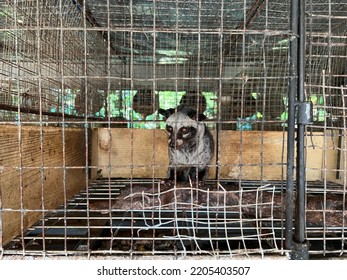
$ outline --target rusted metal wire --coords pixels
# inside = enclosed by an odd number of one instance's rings
[[[285,145],[288,130],[294,143],[296,104],[288,103],[288,80],[297,78],[289,59],[297,59],[289,49],[297,34],[290,27],[290,1],[227,1],[201,0],[197,1],[165,0],[144,1],[86,0],[8,1],[0,0],[0,128],[10,126],[17,128],[15,137],[2,131],[0,154],[0,248],[7,254],[59,255],[142,254],[201,254],[211,255],[284,254],[290,246],[285,247],[285,215],[283,202],[293,203],[284,187],[287,181],[294,187],[296,182],[286,176],[287,156],[294,148]],[[310,201],[304,210],[309,223],[299,237],[312,243],[310,254],[346,254],[346,133],[346,24],[347,5],[344,0],[306,0],[306,47],[305,82],[300,99],[313,104],[313,122],[302,132],[307,139],[297,157],[302,160],[314,150],[315,158],[307,161],[301,187],[311,176],[320,182],[307,182],[307,192],[300,197]],[[162,189],[156,200],[142,192],[140,188],[153,189],[160,185],[156,172],[168,167],[158,160],[162,143],[156,142],[166,124],[156,111],[160,107],[174,107],[184,101],[208,116],[206,123],[215,137],[215,160],[209,167],[216,170],[214,180],[208,181],[209,191],[194,183],[184,194],[181,190]],[[151,156],[144,162],[135,162],[139,153],[136,130],[151,128]],[[4,247],[1,238],[8,233],[3,218],[8,214],[19,215],[18,237]],[[120,144],[130,149],[125,161],[119,160],[112,130],[121,127],[120,134],[130,132],[129,142]],[[47,176],[57,172],[61,173],[53,185],[62,192],[60,207],[53,209],[47,205],[54,199],[47,190]],[[277,131],[281,137],[280,161],[267,154],[273,143],[267,137],[267,131]],[[8,174],[15,174],[19,198],[9,205],[4,186],[9,183]],[[40,187],[36,199],[41,205],[33,207],[25,200],[37,173]],[[69,134],[69,127],[82,131],[80,142],[83,148],[77,152],[70,149]],[[227,162],[223,153],[229,151],[224,138],[230,131],[238,139],[236,152],[231,153]],[[71,198],[70,182],[79,170],[82,189]],[[46,126],[56,127],[57,142],[47,143]],[[26,141],[31,141],[24,129],[39,128],[31,147]],[[113,178],[114,170],[128,170],[127,179]],[[27,214],[42,215],[38,223],[28,222]],[[139,169],[149,171],[147,178],[136,178]],[[273,182],[268,180],[272,169],[280,170]],[[15,145],[15,152],[7,156],[8,143]],[[206,201],[213,202],[218,196],[221,205],[212,207]],[[155,207],[135,208],[151,201]],[[107,161],[100,163],[97,159],[102,152]],[[103,210],[95,208],[95,203],[102,201]],[[288,105],[294,118],[288,122]],[[95,147],[105,145],[104,150],[95,152]],[[118,204],[121,199],[126,204],[122,209]],[[293,227],[289,214],[287,227]],[[51,148],[59,143],[59,151]],[[158,200],[167,204],[157,206]],[[39,158],[33,158],[38,150]]]

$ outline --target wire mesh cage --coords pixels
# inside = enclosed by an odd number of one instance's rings
[[[162,255],[199,255],[214,256],[285,255],[292,251],[285,243],[288,206],[287,179],[288,155],[295,150],[287,144],[290,117],[298,118],[292,129],[300,126],[299,108],[294,115],[288,110],[292,101],[288,84],[299,75],[292,69],[292,42],[300,37],[292,27],[291,13],[296,1],[166,0],[43,0],[0,0],[0,250],[3,255]],[[304,152],[296,156],[306,161],[303,175],[305,182],[305,221],[304,236],[311,256],[346,255],[346,183],[347,179],[345,97],[346,85],[346,3],[341,0],[310,0],[305,3],[305,101],[311,104],[312,122],[305,124]]]

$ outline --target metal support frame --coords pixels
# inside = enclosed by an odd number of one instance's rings
[[[305,0],[291,0],[291,30],[293,34],[290,44],[290,57],[289,61],[290,65],[290,74],[288,104],[288,124],[287,153],[287,171],[286,202],[286,230],[285,234],[286,242],[286,247],[291,250],[291,259],[309,259],[308,246],[305,237],[306,219],[305,215],[306,195],[305,168],[304,144],[305,138],[305,125],[311,121],[312,110],[312,106],[305,101]],[[294,155],[295,139],[296,141],[296,187],[294,190]],[[295,227],[293,233],[293,226],[294,206],[295,208]],[[295,205],[293,204],[295,194]]]

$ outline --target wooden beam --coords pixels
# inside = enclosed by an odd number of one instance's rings
[[[99,172],[98,174],[105,177],[142,178],[165,178],[168,165],[167,137],[164,130],[127,129],[115,128],[108,129],[99,128],[93,131],[92,151],[93,155],[93,164]],[[220,170],[222,179],[263,180],[285,180],[286,156],[286,134],[280,131],[239,131],[223,130],[220,134]],[[324,136],[313,136],[312,141],[316,145],[307,147],[307,180],[322,180],[323,145]],[[336,169],[337,150],[329,149],[329,159],[335,159],[328,163],[330,171]],[[211,166],[209,175],[211,179],[215,178],[216,167]],[[212,160],[211,165],[215,165],[215,160]],[[328,173],[334,174],[334,171]]]
[[[0,198],[2,210],[1,214],[3,244],[5,244],[39,220],[48,211],[53,210],[64,204],[64,199],[68,199],[85,187],[85,140],[84,129],[64,128],[64,138],[62,127],[43,127],[42,132],[38,126],[0,126]]]

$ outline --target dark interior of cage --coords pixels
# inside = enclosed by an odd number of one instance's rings
[[[6,254],[210,254],[279,254],[289,249],[284,246],[286,208],[287,153],[295,152],[287,148],[289,81],[296,78],[290,68],[290,43],[296,35],[290,29],[290,4],[282,1],[96,1],[19,1],[0,1],[0,50],[2,54],[0,80],[0,246]],[[305,211],[306,223],[305,235],[312,255],[345,254],[346,223],[347,147],[345,106],[346,94],[346,33],[345,16],[347,5],[342,1],[313,0],[307,6],[306,31],[305,98],[311,105],[312,122],[305,128],[305,157],[306,203]],[[157,110],[173,108],[184,104],[205,115],[204,123],[211,132],[214,142],[214,155],[209,165],[208,179],[203,183],[192,180],[170,184],[163,183],[169,168],[168,141],[165,119]]]
[[[204,189],[193,189],[189,186],[181,186],[175,190],[170,190],[175,194],[175,198],[167,199],[168,191],[160,187],[160,181],[144,180],[135,180],[130,184],[129,180],[114,178],[101,178],[92,182],[87,190],[76,195],[63,206],[46,214],[42,220],[29,228],[23,236],[16,238],[5,247],[9,252],[16,253],[24,251],[38,254],[43,251],[54,253],[72,253],[90,251],[97,253],[170,254],[174,253],[197,254],[227,254],[238,251],[257,252],[260,248],[265,252],[281,248],[283,240],[283,221],[285,214],[283,203],[285,196],[283,192],[283,181],[268,181],[264,186],[260,186],[258,181],[242,181],[242,193],[239,192],[239,181],[223,180],[217,189],[212,180],[207,183]],[[336,190],[326,198],[328,209],[333,212],[324,215],[318,211],[323,209],[323,188],[321,182],[309,182],[308,187],[309,192],[307,205],[307,237],[310,241],[310,250],[315,251],[322,251],[324,245],[327,250],[336,251],[341,244],[341,224],[342,214],[338,212],[343,208],[341,196],[338,191],[341,186],[330,183],[329,187]],[[321,239],[323,228],[326,241],[323,245]]]

